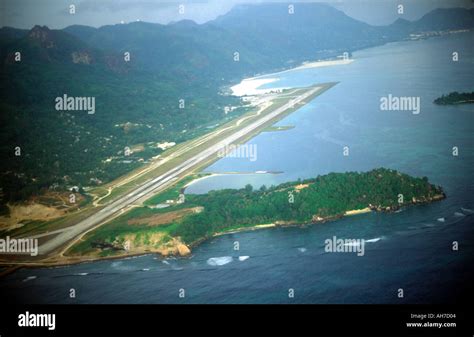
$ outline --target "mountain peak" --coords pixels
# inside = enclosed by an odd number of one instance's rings
[[[411,22],[405,19],[401,18],[397,18],[392,24],[393,25],[406,25],[411,23]]]
[[[182,19],[184,20],[170,22],[170,25],[185,27],[194,27],[199,25],[195,22],[195,21],[187,19]]]
[[[474,27],[474,9],[458,8],[438,8],[426,14],[420,19],[416,23],[416,27],[420,30],[436,30],[459,29],[470,29]]]
[[[43,43],[51,39],[51,30],[46,26],[35,25],[29,32],[28,34],[28,38],[38,40]]]
[[[50,29],[46,26],[35,25],[24,37],[17,40],[6,49],[6,58],[10,59],[14,50],[21,50],[24,57],[24,62],[29,63],[39,63],[60,64],[64,65],[69,64],[81,64],[88,65],[99,62],[109,65],[110,62],[116,62],[119,56],[112,57],[112,55],[94,49],[90,47],[84,42],[65,31]]]
[[[30,30],[33,31],[50,31],[50,30],[46,25],[40,26],[42,25],[36,25]]]

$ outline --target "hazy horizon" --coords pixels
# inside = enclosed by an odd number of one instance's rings
[[[416,20],[432,10],[438,8],[461,7],[470,8],[474,7],[473,3],[466,0],[442,1],[435,0],[411,1],[404,1],[404,14],[400,16],[397,12],[398,1],[388,0],[375,3],[366,0],[346,1],[275,1],[259,0],[255,1],[239,0],[220,1],[216,0],[158,1],[142,0],[138,1],[126,0],[103,0],[99,1],[91,0],[84,0],[74,3],[76,14],[69,14],[69,7],[72,3],[61,0],[44,0],[40,1],[24,0],[3,0],[0,5],[0,27],[11,27],[23,29],[30,29],[36,25],[45,25],[52,29],[61,29],[73,25],[84,25],[98,28],[102,26],[140,21],[152,23],[167,24],[183,20],[191,20],[199,24],[205,23],[229,12],[237,4],[286,3],[294,3],[297,11],[297,4],[315,2],[327,3],[340,10],[349,16],[372,25],[388,25],[400,17],[411,21]],[[184,13],[180,15],[179,11],[180,4],[184,5]]]

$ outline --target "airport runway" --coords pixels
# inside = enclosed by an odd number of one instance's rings
[[[39,255],[48,255],[72,240],[76,238],[88,230],[106,222],[110,218],[119,214],[126,208],[144,197],[150,197],[157,192],[157,190],[162,189],[178,178],[179,175],[188,170],[188,171],[206,161],[224,147],[234,143],[276,117],[321,89],[321,87],[315,87],[271,112],[263,116],[251,124],[237,131],[225,139],[218,142],[173,168],[164,174],[150,180],[138,187],[133,191],[123,196],[112,202],[96,213],[63,231],[53,238],[40,245],[39,250]]]

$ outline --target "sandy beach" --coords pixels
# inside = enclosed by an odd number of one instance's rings
[[[277,226],[277,225],[273,223],[268,223],[270,224],[263,224],[251,226],[246,226],[235,229],[214,233],[212,237],[216,237],[229,234],[233,234],[241,232],[256,230],[261,229],[269,228],[273,228]]]
[[[297,67],[277,72],[244,79],[238,84],[231,87],[232,93],[235,96],[252,96],[266,94],[275,91],[279,91],[284,89],[288,89],[288,87],[267,88],[263,89],[259,87],[263,86],[263,85],[279,81],[280,79],[277,75],[292,71],[304,69],[350,64],[355,60],[352,59],[340,59],[336,60],[330,60],[322,61],[306,62]]]
[[[183,186],[183,188],[184,190],[190,186],[202,180],[209,179],[207,178],[223,175],[219,173],[212,173],[201,177],[194,179]]]
[[[278,81],[280,78],[267,78],[263,79],[253,78],[244,79],[244,80],[235,86],[231,87],[232,92],[234,96],[242,96],[249,95],[249,96],[265,94],[271,91],[281,90],[286,88],[277,88],[257,89],[266,84]]]
[[[371,212],[371,209],[368,207],[365,208],[356,210],[345,211],[345,215],[348,216],[360,214]]]
[[[302,64],[302,65],[292,69],[286,70],[282,72],[279,73],[290,71],[304,69],[320,67],[332,66],[339,65],[346,65],[351,63],[355,60],[353,59],[340,59],[336,60],[319,61],[311,62],[306,62]]]

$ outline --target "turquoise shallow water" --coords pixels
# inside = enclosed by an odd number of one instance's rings
[[[218,176],[203,180],[191,186],[187,193],[202,193],[211,189],[243,186],[249,182],[257,187],[263,184],[269,185],[335,171],[339,172],[388,167],[418,176],[427,176],[431,182],[443,186],[449,198],[440,202],[405,209],[398,213],[386,214],[364,214],[321,225],[298,228],[279,228],[227,235],[205,242],[194,250],[191,259],[164,259],[152,255],[120,260],[98,262],[58,268],[21,270],[0,281],[3,292],[16,301],[48,303],[430,303],[445,302],[462,295],[462,290],[473,282],[472,267],[474,260],[474,191],[473,178],[474,156],[474,106],[468,105],[442,107],[432,104],[433,99],[449,91],[474,91],[474,34],[466,33],[419,41],[394,43],[353,53],[355,60],[351,65],[300,70],[285,73],[272,86],[303,86],[315,83],[339,81],[337,85],[277,124],[296,126],[289,131],[261,134],[248,142],[257,145],[258,155],[256,162],[237,158],[224,158],[205,170],[210,172],[270,170],[284,172],[277,175],[240,175]],[[367,239],[364,256],[358,257],[352,253],[324,253],[324,240],[330,237]],[[390,95],[398,96],[418,96],[421,100],[421,112],[417,115],[404,111],[379,111],[380,97]],[[460,62],[451,62],[451,51],[459,51]],[[76,288],[77,299],[68,298],[70,288]],[[405,297],[401,299],[396,296],[398,288],[404,288]],[[347,158],[342,155],[343,146],[349,146],[350,154]],[[459,157],[452,157],[452,146],[459,147]],[[459,242],[459,252],[451,249],[453,240]],[[178,296],[180,287],[186,290],[185,299]],[[294,289],[295,298],[288,298],[288,288]],[[236,240],[240,245],[240,251],[233,250]]]

